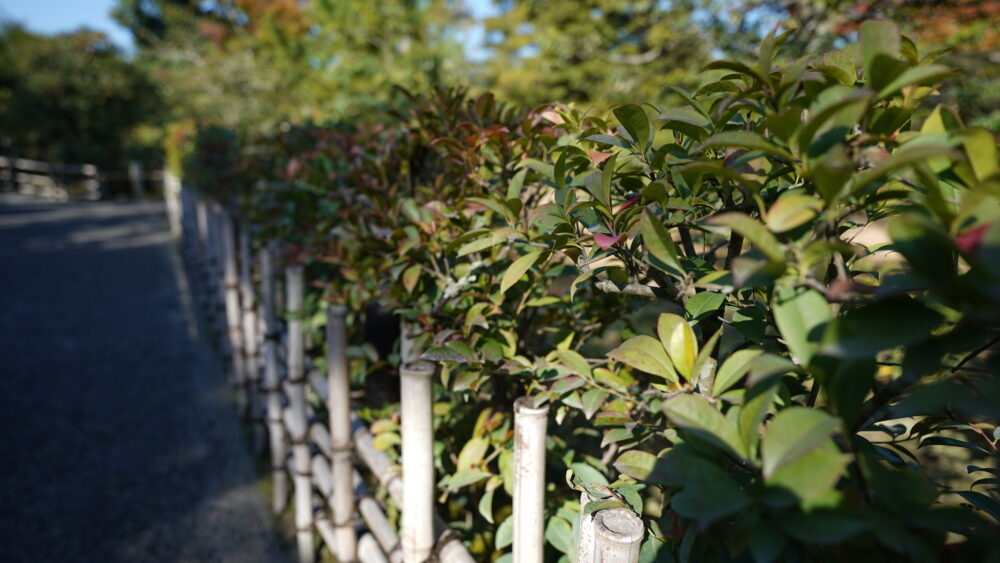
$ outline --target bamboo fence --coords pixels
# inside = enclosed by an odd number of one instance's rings
[[[475,561],[457,535],[434,510],[435,493],[432,415],[434,364],[410,357],[412,327],[404,326],[401,347],[401,467],[375,447],[371,432],[352,410],[346,353],[349,311],[342,305],[331,305],[326,312],[326,374],[314,369],[307,357],[307,340],[302,321],[307,282],[301,265],[292,265],[278,273],[274,244],[253,251],[248,224],[237,224],[223,208],[181,187],[167,207],[171,222],[180,226],[182,248],[196,271],[199,304],[228,365],[240,413],[252,427],[255,448],[269,453],[273,486],[272,508],[277,514],[286,510],[291,492],[299,563],[315,562],[319,549],[326,548],[337,561],[371,563],[421,563],[425,561],[468,563]],[[513,555],[514,563],[541,563],[544,551],[545,447],[549,409],[524,396],[512,405],[515,415]],[[588,514],[581,508],[577,562],[636,563],[644,530],[641,520],[628,509],[607,509]],[[395,530],[370,486],[382,489],[401,512],[401,530]],[[317,396],[327,408],[328,424],[321,424],[308,399]],[[583,492],[581,506],[593,499]]]

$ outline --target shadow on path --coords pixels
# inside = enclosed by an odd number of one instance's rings
[[[193,338],[185,317],[178,282],[177,260],[160,203],[47,203],[11,194],[0,194],[0,463],[0,560],[21,562],[76,561],[284,561],[289,559],[277,536],[222,376],[204,347]]]

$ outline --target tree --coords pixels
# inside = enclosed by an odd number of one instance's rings
[[[485,21],[487,45],[494,53],[488,65],[488,82],[500,96],[519,103],[532,105],[551,100],[589,102],[605,105],[621,103],[627,99],[664,100],[669,85],[691,86],[698,82],[693,71],[709,56],[709,42],[693,22],[696,5],[693,0],[679,0],[674,2],[606,0],[578,0],[555,3],[532,0],[517,1],[505,0],[498,2],[501,14]]]
[[[156,114],[159,103],[156,87],[142,71],[125,59],[120,51],[102,33],[84,30],[50,36],[35,35],[17,24],[0,27],[0,150],[25,157],[64,162],[90,162],[104,166],[121,164],[123,151],[134,128]]]
[[[753,56],[758,39],[772,27],[779,24],[797,30],[789,40],[786,51],[792,57],[834,48],[855,37],[861,24],[866,21],[883,18],[899,22],[901,30],[915,40],[922,54],[944,48],[949,51],[941,53],[941,61],[962,71],[970,79],[960,87],[950,86],[943,93],[945,101],[970,119],[973,124],[995,130],[1000,129],[1000,38],[995,23],[1000,14],[1000,0],[711,0],[713,34],[720,49],[729,55],[744,58]]]

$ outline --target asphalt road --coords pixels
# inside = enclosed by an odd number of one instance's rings
[[[187,299],[180,262],[159,203],[51,203],[0,192],[0,560],[16,562],[285,561],[291,558],[276,533],[250,452],[218,365],[202,344],[184,305]]]

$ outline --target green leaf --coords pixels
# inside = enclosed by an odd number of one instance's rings
[[[775,144],[756,133],[749,131],[724,131],[710,136],[691,150],[694,154],[710,148],[730,148],[734,147],[764,152],[788,161],[794,160],[792,155],[785,149]]]
[[[664,402],[662,407],[668,418],[677,426],[725,449],[740,457],[747,457],[746,447],[739,435],[739,431],[734,423],[726,418],[713,406],[707,400],[694,395],[684,394],[671,398]]]
[[[631,484],[633,485],[618,486],[615,490],[626,502],[633,512],[640,516],[643,514],[644,503],[639,493],[640,490],[645,488],[645,486],[641,484]]]
[[[736,418],[741,442],[745,444],[747,453],[745,457],[755,457],[757,449],[761,423],[768,412],[772,409],[779,388],[780,378],[770,377],[755,379],[751,370],[751,376],[748,382],[748,388],[743,396],[742,404],[739,406]],[[754,367],[767,359],[769,355],[761,355],[752,362]]]
[[[572,527],[567,521],[559,517],[551,517],[547,523],[544,535],[546,541],[562,553],[568,553],[572,543]]]
[[[918,448],[935,445],[942,446],[950,446],[966,448],[981,454],[988,455],[993,455],[990,451],[983,447],[973,443],[944,436],[930,436],[921,441]]]
[[[421,265],[413,265],[404,270],[402,277],[402,282],[404,287],[407,291],[407,293],[412,293],[419,280],[421,269]]]
[[[558,350],[556,353],[561,362],[567,367],[575,373],[588,379],[592,379],[592,373],[589,364],[585,358],[578,353],[572,350],[567,349],[565,350]]]
[[[931,280],[950,282],[956,274],[955,244],[941,226],[923,214],[913,213],[905,213],[891,218],[888,225],[888,233],[893,241],[893,247],[907,259],[907,263],[919,274]]]
[[[697,358],[698,344],[691,326],[680,316],[669,313],[660,314],[657,327],[659,339],[663,346],[676,371],[686,379],[690,381],[693,377],[692,370]]]
[[[542,251],[533,251],[521,257],[514,261],[504,274],[501,280],[500,291],[503,295],[512,286],[520,280],[520,279],[542,255]]]
[[[875,68],[875,60],[878,55],[894,58],[899,54],[901,45],[900,35],[897,27],[893,22],[885,20],[868,20],[861,24],[859,32],[860,48],[865,71],[870,82],[872,78],[871,74]]]
[[[661,343],[650,336],[640,335],[631,338],[623,343],[617,348],[608,353],[608,357],[645,372],[662,377],[669,382],[673,383],[678,381],[678,376]]]
[[[977,180],[982,182],[1000,172],[1000,157],[998,157],[998,146],[991,133],[986,129],[978,127],[970,127],[962,132],[961,137],[965,151]]]
[[[784,264],[785,258],[784,249],[774,236],[763,224],[747,215],[738,212],[720,214],[709,221],[711,224],[725,226],[742,235],[774,262]]]
[[[780,517],[781,528],[794,538],[809,544],[829,545],[842,542],[862,531],[868,527],[865,520],[858,518],[824,511],[810,514],[803,514],[796,511]]]
[[[872,168],[866,169],[854,175],[852,183],[852,191],[862,188],[869,184],[883,179],[900,169],[925,163],[931,160],[939,158],[950,158],[954,157],[953,145],[949,143],[934,143],[928,142],[916,143],[912,142],[903,145],[894,151],[889,158]]]
[[[500,472],[500,476],[503,482],[503,487],[508,496],[513,496],[513,482],[514,478],[513,463],[513,453],[511,449],[502,449],[498,458],[498,465]]]
[[[478,511],[490,524],[494,524],[492,505],[493,498],[496,488],[487,488],[487,489],[481,498],[478,504]]]
[[[776,529],[773,523],[761,521],[757,523],[750,531],[747,537],[751,553],[755,563],[770,563],[776,559],[784,549],[786,542],[784,535]]]
[[[643,108],[634,104],[627,104],[614,109],[613,113],[636,144],[641,152],[648,150],[648,146],[653,137],[653,129],[647,114]]]
[[[703,291],[692,296],[685,304],[685,311],[692,321],[698,321],[708,316],[717,311],[725,301],[725,295],[719,293],[708,291]]]
[[[822,202],[810,196],[803,194],[788,193],[783,195],[772,205],[767,214],[766,224],[769,229],[776,233],[782,233],[796,228],[807,223],[814,218],[822,207]]]
[[[718,396],[726,391],[736,383],[750,369],[752,360],[763,352],[762,350],[752,349],[743,349],[735,352],[724,361],[722,365],[718,370],[713,384],[712,393],[713,396]]]
[[[508,222],[512,223],[516,220],[510,209],[503,203],[488,198],[470,197],[465,200],[467,201],[477,203],[498,214],[505,218]]]
[[[648,253],[648,260],[651,265],[667,273],[681,278],[686,274],[679,261],[677,248],[669,234],[663,226],[655,217],[649,209],[644,209],[639,220],[643,243]]]
[[[595,500],[587,503],[584,507],[584,514],[590,514],[602,510],[613,508],[624,508],[628,506],[624,503],[617,500]]]
[[[511,545],[513,538],[513,516],[509,516],[503,521],[497,529],[495,540],[495,550],[501,550]]]
[[[941,323],[941,315],[907,296],[896,296],[855,309],[830,323],[825,333],[821,350],[830,356],[856,358],[874,357],[878,352],[915,343],[930,337],[931,331]]]
[[[937,82],[953,74],[954,70],[944,65],[932,64],[913,67],[907,69],[879,91],[878,96],[880,99],[893,95],[905,87],[917,84],[927,84]]]
[[[835,493],[835,488],[850,460],[850,456],[841,453],[832,440],[827,439],[814,449],[778,467],[765,481],[768,486],[782,489],[795,495],[798,499],[803,510],[807,511],[820,507],[831,507],[839,501],[839,495]]]
[[[991,497],[981,493],[970,491],[953,491],[977,508],[985,512],[998,522],[1000,522],[1000,502]]]
[[[486,438],[480,437],[474,437],[464,445],[457,458],[456,467],[458,471],[471,469],[481,463],[489,447],[489,442]]]
[[[585,416],[589,419],[600,409],[608,395],[605,391],[596,388],[589,390],[583,394],[582,399],[583,409]]]
[[[592,141],[599,143],[611,145],[623,148],[629,148],[627,143],[621,139],[612,135],[602,134],[596,134],[584,138],[583,140]]]
[[[609,209],[611,208],[611,202],[612,184],[616,170],[616,161],[619,153],[615,153],[605,161],[601,176],[600,192],[594,196]]]
[[[389,450],[393,445],[397,445],[401,443],[401,440],[399,434],[395,432],[382,432],[374,436],[373,444],[376,450],[385,451]]]
[[[506,193],[506,199],[519,199],[527,171],[527,169],[521,169],[512,177],[508,186]],[[492,518],[490,518],[491,524],[492,522]]]
[[[476,469],[456,471],[448,480],[448,487],[453,490],[456,490],[469,485],[476,483],[490,477],[491,473]]]
[[[639,450],[629,450],[620,455],[613,465],[615,469],[621,473],[633,478],[641,481],[649,479],[653,476],[658,460],[656,456],[650,453]]]
[[[585,463],[575,463],[570,466],[574,473],[579,476],[583,483],[591,487],[596,485],[608,487],[609,483],[606,477],[599,471],[595,468]]]
[[[732,477],[724,470],[715,464],[695,454],[688,448],[678,446],[673,449],[658,465],[663,468],[655,473],[663,483],[681,487],[681,491],[670,496],[670,507],[682,516],[697,520],[703,527],[721,518],[738,512],[749,504],[749,500]]]
[[[507,242],[511,237],[516,235],[516,231],[508,227],[504,227],[495,230],[464,244],[458,249],[457,254],[460,257],[485,250],[499,244]]]
[[[818,348],[827,325],[832,319],[832,313],[825,297],[817,291],[811,288],[782,286],[775,291],[772,303],[772,310],[777,327],[796,362],[801,365],[807,365]]]
[[[450,347],[441,346],[437,346],[429,349],[421,355],[421,359],[434,362],[450,362],[463,363],[466,361],[466,357],[458,351]]]
[[[781,466],[807,453],[825,442],[834,432],[840,424],[839,420],[818,409],[802,407],[791,407],[780,411],[768,424],[760,446],[763,459],[763,475],[768,479]]]

